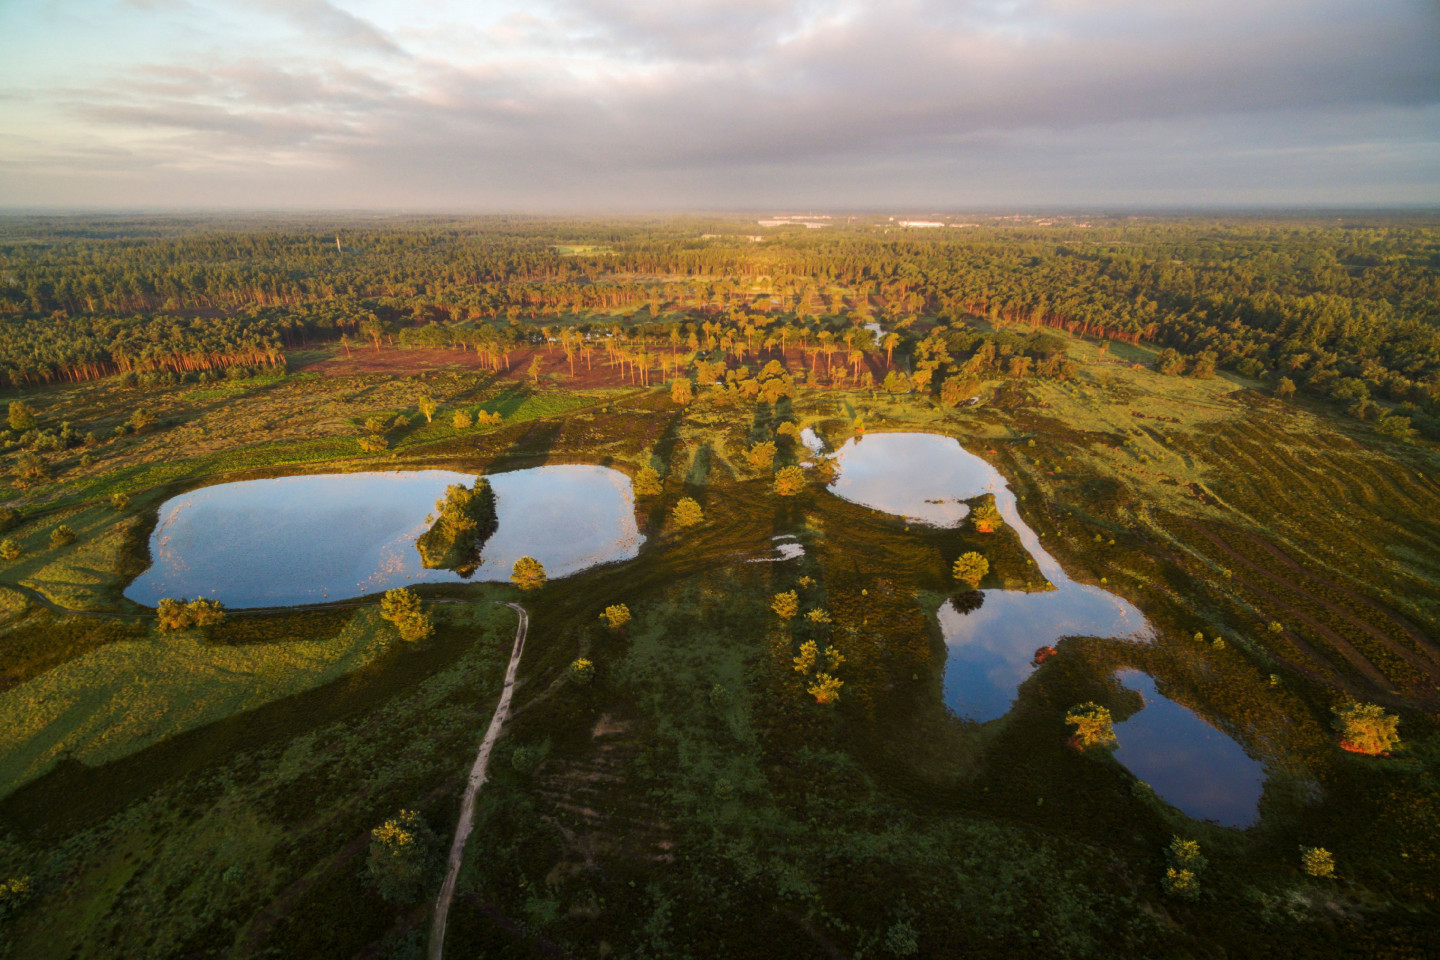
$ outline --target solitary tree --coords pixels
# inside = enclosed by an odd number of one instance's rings
[[[700,524],[704,520],[702,508],[693,498],[686,497],[681,499],[672,510],[672,518],[677,526],[685,528]]]
[[[464,410],[457,410],[452,417],[452,424],[457,429],[469,429],[474,425],[470,413]]]
[[[752,446],[746,455],[751,468],[756,471],[766,471],[770,469],[776,454],[776,444],[771,441],[763,441]]]
[[[418,403],[418,410],[425,416],[427,423],[432,422],[433,416],[438,408],[438,403],[434,398],[428,395],[420,396]]]
[[[1199,879],[1209,863],[1201,852],[1199,842],[1174,836],[1166,849],[1167,869],[1162,879],[1162,887],[1167,894],[1188,900],[1197,900],[1201,891]]]
[[[776,473],[775,484],[775,492],[781,496],[793,496],[799,493],[806,487],[806,477],[804,471],[800,467],[792,465],[784,467]]]
[[[1387,752],[1400,742],[1398,731],[1399,716],[1388,714],[1379,705],[1352,703],[1333,709],[1336,716],[1335,725],[1341,736],[1341,746],[1348,751],[1370,755],[1379,755]]]
[[[634,491],[639,496],[656,496],[662,491],[659,473],[652,467],[646,466],[639,471],[634,480]]]
[[[48,463],[34,452],[25,450],[18,455],[15,462],[15,470],[23,483],[37,482],[47,479],[50,475],[50,468]]]
[[[14,400],[9,403],[8,414],[8,421],[11,429],[17,431],[24,431],[32,429],[38,424],[35,410],[30,404],[23,400]]]
[[[67,525],[61,524],[52,530],[50,537],[51,546],[56,548],[73,543],[76,538],[74,531]]]
[[[0,558],[8,562],[18,559],[22,555],[23,550],[19,544],[14,540],[10,538],[6,538],[0,541]]]
[[[1110,746],[1116,741],[1111,713],[1108,709],[1091,701],[1071,707],[1065,718],[1066,723],[1076,728],[1076,740],[1083,747],[1098,745]]]
[[[1302,870],[1308,875],[1319,878],[1330,878],[1334,876],[1335,868],[1333,854],[1325,848],[1302,846],[1300,848]]]
[[[1288,377],[1281,377],[1275,389],[1275,395],[1280,398],[1287,399],[1294,396],[1296,388],[1294,382]]]
[[[420,899],[438,862],[435,851],[436,839],[433,832],[416,811],[402,810],[398,814],[372,831],[367,862],[367,878],[384,900],[398,904],[410,904]]]
[[[419,614],[421,610],[421,602],[419,597],[414,591],[403,587],[387,591],[383,596],[381,602],[381,614],[383,618],[398,625],[401,621]]]
[[[838,701],[840,689],[844,685],[843,681],[828,673],[821,672],[815,675],[812,682],[807,686],[807,693],[814,697],[817,704],[826,705],[832,704]]]
[[[968,583],[972,588],[978,587],[979,583],[988,572],[990,566],[987,558],[977,552],[969,551],[957,558],[952,569],[954,579]]]
[[[690,380],[686,378],[680,378],[675,380],[672,384],[671,394],[673,402],[682,405],[686,405],[693,401],[693,393]]]
[[[540,588],[546,583],[546,574],[541,562],[529,556],[523,556],[516,561],[512,569],[511,580],[521,590],[528,591]]]
[[[999,512],[992,501],[987,501],[977,505],[971,516],[972,522],[977,532],[988,533],[993,532],[1004,523]]]
[[[631,614],[626,604],[616,604],[607,607],[600,615],[601,619],[605,620],[610,629],[618,630],[630,622]]]
[[[582,686],[587,685],[593,680],[595,673],[595,664],[590,660],[583,657],[571,662],[567,670],[567,674],[572,683]]]

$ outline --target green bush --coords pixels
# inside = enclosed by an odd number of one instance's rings
[[[1197,900],[1201,892],[1200,877],[1209,863],[1201,852],[1199,842],[1174,836],[1165,853],[1168,866],[1161,883],[1166,894],[1187,900]]]
[[[890,954],[903,957],[919,954],[918,931],[908,920],[900,920],[893,924],[887,932],[884,941],[884,947]]]
[[[431,617],[424,613],[418,613],[400,621],[396,624],[400,637],[407,642],[415,643],[428,638],[433,635],[435,628]]]
[[[569,666],[567,670],[568,677],[571,682],[581,686],[588,685],[594,678],[596,670],[595,664],[590,659],[580,658],[573,661]]]
[[[1332,709],[1336,716],[1335,725],[1340,734],[1342,747],[1353,752],[1369,755],[1378,755],[1388,752],[1399,744],[1398,726],[1399,720],[1398,716],[1387,714],[1380,705],[1352,703]]]
[[[1300,848],[1302,870],[1310,876],[1320,878],[1330,878],[1334,876],[1335,868],[1333,854],[1325,848],[1302,846]]]
[[[372,831],[366,870],[367,879],[385,901],[406,906],[415,903],[424,895],[439,863],[436,837],[424,819],[415,811],[401,810],[398,814]]]
[[[542,563],[533,557],[525,556],[518,559],[512,567],[511,581],[522,591],[528,591],[538,589],[546,583],[546,574]]]
[[[636,476],[633,482],[634,493],[638,496],[654,496],[660,494],[662,488],[659,473],[652,467],[647,466],[641,469]]]
[[[419,614],[421,610],[421,600],[415,592],[407,588],[398,588],[387,591],[382,597],[381,604],[381,616],[392,623],[398,624],[403,620]]]
[[[1108,709],[1093,702],[1087,702],[1070,708],[1065,717],[1065,722],[1075,727],[1075,736],[1079,744],[1084,747],[1099,745],[1109,746],[1116,742],[1111,714]]]
[[[1187,900],[1197,900],[1200,894],[1200,886],[1198,876],[1191,870],[1169,867],[1161,881],[1163,890],[1168,895]]]
[[[421,608],[421,601],[418,595],[408,588],[396,588],[386,592],[381,599],[381,617],[395,625],[401,638],[408,642],[417,642],[427,638],[434,633],[434,625],[432,620]]]
[[[686,528],[700,524],[704,521],[703,511],[698,502],[692,498],[687,497],[681,499],[672,510],[672,517],[677,527]]]
[[[626,604],[615,604],[609,606],[600,614],[600,618],[605,620],[611,630],[619,630],[631,621],[631,612]]]
[[[188,603],[182,598],[163,598],[158,602],[156,610],[158,626],[162,632],[179,631],[197,627],[203,628],[217,626],[225,621],[226,612],[222,604],[216,600],[205,598],[199,598]]]
[[[969,584],[972,588],[976,588],[980,582],[989,571],[990,565],[986,557],[976,551],[969,551],[957,558],[952,568],[952,574],[955,579]]]
[[[34,895],[29,876],[22,876],[0,882],[0,923],[4,922],[29,900]]]
[[[15,400],[10,402],[8,410],[8,419],[11,429],[18,431],[33,429],[38,422],[34,408],[24,400]]]
[[[550,751],[550,741],[546,740],[539,743],[533,744],[517,745],[512,748],[510,756],[510,765],[516,772],[526,776],[532,773],[548,755]]]
[[[807,478],[803,469],[797,466],[791,465],[780,469],[775,476],[774,487],[777,495],[789,497],[797,495],[805,489]]]

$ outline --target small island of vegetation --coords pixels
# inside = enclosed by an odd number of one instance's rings
[[[438,517],[429,529],[417,539],[416,545],[425,567],[431,569],[451,569],[468,578],[478,568],[484,544],[494,533],[498,525],[493,488],[484,477],[478,477],[472,489],[460,484],[448,485],[444,499],[436,502]]]

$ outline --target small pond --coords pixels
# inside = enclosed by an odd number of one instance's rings
[[[462,581],[454,571],[424,569],[415,542],[449,483],[474,484],[474,475],[437,470],[301,476],[230,483],[196,489],[163,503],[150,543],[152,566],[124,591],[128,598],[151,607],[162,597],[212,596],[230,607],[287,606],[351,598],[411,583]],[[594,465],[553,465],[488,476],[496,495],[498,528],[484,547],[473,581],[506,581],[515,560],[527,554],[540,560],[552,580],[596,565],[635,557],[644,538],[637,531],[630,480],[624,473]]]
[[[1142,695],[1145,707],[1114,727],[1118,743],[1114,757],[1154,789],[1157,795],[1189,816],[1237,828],[1251,826],[1258,818],[1258,806],[1267,773],[1263,764],[1247,755],[1239,744],[1193,711],[1159,693],[1153,678],[1139,670],[1129,669],[1116,673],[1123,686]]]
[[[1134,605],[1095,586],[1075,583],[1041,546],[1038,536],[1020,518],[1015,498],[1001,475],[986,461],[964,450],[955,438],[923,433],[879,433],[849,440],[838,452],[839,473],[829,490],[844,499],[931,526],[958,527],[969,511],[963,501],[987,493],[993,494],[1002,518],[1014,529],[1039,570],[1055,589],[1043,593],[989,589],[980,592],[981,603],[962,610],[947,602],[936,613],[948,647],[944,687],[946,705],[958,715],[983,722],[1007,713],[1019,687],[1033,670],[1032,659],[1037,649],[1069,636],[1151,638],[1150,626]]]

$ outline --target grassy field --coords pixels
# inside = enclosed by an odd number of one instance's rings
[[[174,738],[93,770],[54,774],[12,796],[4,806],[9,835],[0,845],[5,867],[25,870],[46,893],[47,910],[11,937],[15,957],[193,956],[244,955],[348,955],[412,921],[406,913],[375,909],[360,882],[367,832],[403,807],[420,809],[441,830],[454,819],[453,804],[466,752],[472,750],[498,689],[515,617],[501,606],[445,607],[437,638],[424,646],[392,648],[374,666]],[[40,843],[17,841],[17,825]],[[146,924],[132,923],[138,910],[150,918]]]
[[[151,744],[220,719],[322,685],[370,664],[396,640],[394,629],[371,608],[345,615],[333,637],[313,638],[303,634],[256,643],[234,644],[208,641],[194,630],[109,643],[0,693],[0,794],[5,794],[53,767],[63,756],[91,766],[124,757]]]
[[[0,795],[0,876],[32,875],[38,895],[6,928],[15,957],[416,956],[427,928],[425,905],[388,905],[363,883],[368,831],[403,807],[418,809],[442,837],[453,826],[463,778],[497,692],[515,615],[482,601],[516,596],[508,585],[449,585],[424,592],[470,602],[436,606],[437,637],[417,647],[395,642],[371,609],[233,616],[211,636],[161,637],[119,591],[146,562],[145,539],[159,501],[193,485],[274,473],[436,466],[495,471],[551,461],[658,469],[663,490],[636,503],[645,546],[638,558],[551,583],[523,599],[533,618],[512,719],[484,791],[451,922],[450,956],[789,957],[976,956],[1425,956],[1440,935],[1439,651],[1440,458],[1432,446],[1383,442],[1317,410],[1276,400],[1242,379],[1182,379],[1131,366],[1147,352],[1071,341],[1075,379],[991,381],[971,409],[861,391],[811,390],[777,404],[676,406],[666,391],[537,389],[456,369],[405,376],[292,376],[136,396],[107,381],[40,392],[47,411],[103,428],[142,400],[160,413],[160,425],[101,444],[94,463],[22,492],[21,558],[0,567]],[[940,699],[946,654],[934,612],[956,590],[949,567],[962,551],[983,549],[993,565],[986,586],[1030,584],[1029,562],[1015,535],[923,528],[837,499],[818,485],[784,499],[745,453],[785,421],[813,427],[837,448],[860,417],[867,431],[925,430],[952,435],[1007,476],[1024,517],[1074,578],[1126,596],[1157,628],[1153,645],[1074,637],[1026,681],[1007,716],[983,726],[955,719]],[[1270,769],[1258,825],[1242,832],[1195,821],[1159,799],[1109,756],[1070,748],[1065,710],[1092,699],[1123,719],[1140,706],[1113,678],[1123,666],[1148,671],[1165,694],[1209,718]],[[1406,748],[1387,760],[1356,757],[1337,748],[1329,710],[1349,693],[1399,712]],[[1199,838],[1211,863],[1196,903],[1163,896],[1164,848],[1174,834]],[[839,703],[817,706],[793,663],[807,639],[844,652]],[[422,390],[443,407],[502,412],[501,426],[464,432],[417,414]],[[1333,849],[1340,879],[1316,881],[1298,870],[1299,844]],[[789,589],[832,622],[778,621],[770,599]],[[361,455],[356,438],[372,415],[389,421],[386,452]],[[670,510],[684,496],[700,502],[704,523],[677,529]],[[803,558],[766,564],[776,534],[797,536]],[[626,629],[609,631],[598,615],[617,602],[635,615]],[[118,618],[67,616],[46,609],[21,586],[62,605]],[[62,521],[77,531],[75,544],[51,548],[49,532]],[[597,664],[591,684],[568,679],[578,656]],[[780,436],[778,464],[802,460],[806,451]]]

